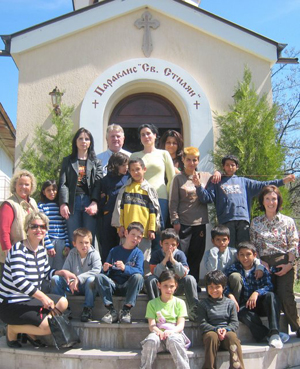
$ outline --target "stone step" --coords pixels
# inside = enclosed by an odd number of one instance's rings
[[[139,294],[138,296],[136,305],[131,311],[133,318],[137,320],[141,320],[145,318],[146,307],[148,302],[148,297],[144,294]],[[83,308],[84,296],[78,296],[68,295],[69,307],[71,308],[72,314],[75,319],[79,319]],[[107,310],[104,306],[101,298],[98,295],[95,300],[95,305],[93,311],[93,319],[99,320],[106,314]],[[113,298],[115,307],[118,312],[122,308],[124,301],[124,297],[114,296]],[[300,315],[300,294],[296,294],[297,307]],[[208,294],[204,291],[197,296],[201,299],[206,298]],[[184,300],[185,300],[185,296],[179,296]]]
[[[54,347],[34,349],[28,344],[24,345],[21,349],[13,349],[6,347],[5,339],[3,336],[0,340],[0,348],[1,356],[0,369],[39,369],[42,367],[49,369],[56,369],[60,368],[67,369],[135,369],[139,368],[141,351],[139,350],[123,350],[113,351],[101,349],[89,349],[75,348],[57,351]],[[275,349],[263,344],[252,344],[242,345],[245,368],[266,369],[277,369],[296,368],[300,362],[300,340],[292,337],[290,341],[284,345],[283,349],[279,350]],[[198,348],[188,351],[191,369],[201,368],[204,361],[204,352],[203,348]],[[159,353],[153,369],[175,369],[175,366],[169,353]],[[229,356],[228,352],[220,351],[217,357],[217,369],[227,369],[229,366]]]
[[[79,335],[81,341],[80,346],[84,349],[93,349],[122,350],[133,350],[140,349],[140,343],[149,333],[148,324],[144,321],[133,321],[132,324],[106,324],[95,321],[84,323],[73,319],[72,323]],[[185,333],[191,341],[193,348],[202,347],[202,335],[197,323],[187,321],[185,325]],[[244,324],[240,323],[237,333],[239,338],[243,344],[253,343],[253,338],[248,328]],[[282,315],[280,321],[280,330],[287,333],[287,326],[284,315]],[[49,346],[54,344],[53,343],[51,336],[43,338]],[[262,317],[263,324],[268,325],[267,317]]]

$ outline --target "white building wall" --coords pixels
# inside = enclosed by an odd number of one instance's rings
[[[8,156],[3,147],[0,146],[0,203],[10,195],[10,191],[9,189],[10,183],[10,179],[12,176],[14,168],[14,164],[12,159]]]

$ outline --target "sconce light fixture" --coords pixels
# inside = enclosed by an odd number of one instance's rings
[[[60,106],[62,97],[64,94],[62,91],[61,93],[57,86],[48,94],[52,97],[51,98],[52,105],[54,109],[53,109],[56,115],[60,115],[61,113],[61,111]]]

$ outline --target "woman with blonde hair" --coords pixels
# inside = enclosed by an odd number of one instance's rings
[[[25,239],[13,245],[9,251],[5,261],[3,276],[0,286],[0,319],[7,324],[6,335],[7,345],[12,348],[18,348],[22,347],[17,339],[18,333],[26,334],[26,338],[33,346],[38,347],[42,345],[36,336],[47,335],[51,334],[47,318],[51,310],[55,307],[62,312],[67,309],[68,304],[67,300],[63,297],[55,295],[46,295],[41,290],[42,281],[46,279],[50,280],[53,275],[58,275],[64,277],[68,283],[70,279],[77,277],[74,274],[66,270],[59,270],[51,269],[48,263],[47,252],[45,248],[42,244],[49,225],[49,220],[45,214],[34,210],[25,217],[24,227],[24,231],[26,235]]]
[[[26,170],[20,170],[13,175],[10,185],[10,190],[12,194],[8,199],[3,202],[0,209],[0,240],[2,251],[0,258],[0,263],[4,264],[5,256],[14,244],[26,238],[26,234],[23,227],[25,216],[31,212],[38,209],[36,202],[33,198],[30,197],[36,189],[36,180],[33,174]]]

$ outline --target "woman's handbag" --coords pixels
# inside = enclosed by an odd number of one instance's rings
[[[55,307],[50,313],[52,317],[48,317],[48,321],[51,332],[57,349],[71,347],[80,342],[79,336],[78,335],[67,316],[67,314],[63,313]]]

